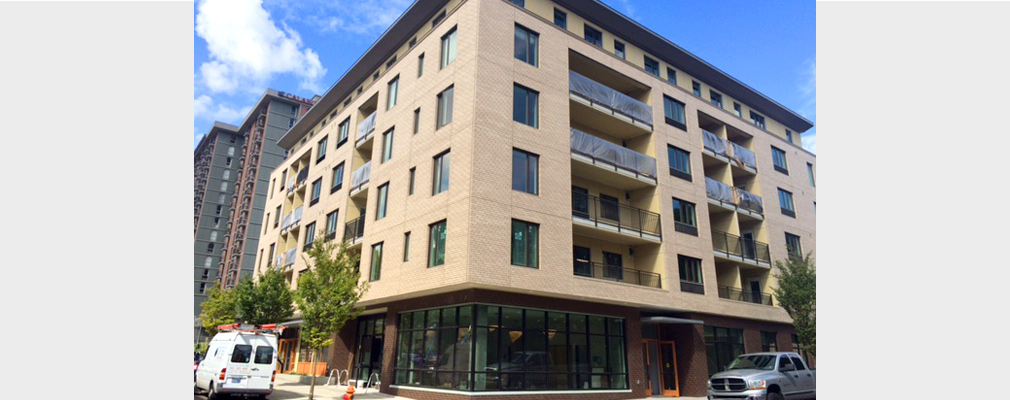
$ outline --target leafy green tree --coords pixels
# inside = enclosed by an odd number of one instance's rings
[[[279,323],[290,318],[294,314],[293,293],[286,281],[283,272],[276,268],[269,268],[259,275],[257,282],[248,276],[242,277],[238,285],[233,289],[236,303],[238,319],[246,323],[256,325],[272,323]]]
[[[367,282],[363,282],[357,269],[359,257],[356,251],[349,250],[346,242],[317,240],[307,252],[306,263],[312,267],[299,275],[295,292],[295,300],[303,318],[300,330],[301,339],[310,350],[312,380],[308,399],[313,400],[317,357],[319,350],[332,344],[332,335],[341,329],[346,322],[356,318],[363,311],[356,304],[367,289]],[[319,237],[325,237],[324,231]]]
[[[816,355],[816,269],[814,261],[809,253],[804,257],[790,256],[786,262],[776,261],[778,272],[774,275],[778,281],[778,287],[773,291],[780,306],[785,309],[792,319],[802,348],[808,351],[810,355]]]
[[[218,326],[222,325],[235,323],[237,319],[237,307],[233,291],[226,291],[222,289],[217,285],[213,285],[208,292],[208,299],[202,303],[202,310],[200,316],[204,330],[208,333],[211,338],[218,332]]]
[[[209,342],[197,342],[195,343],[194,344],[194,351],[197,353],[201,354],[205,354],[207,351],[209,347]]]

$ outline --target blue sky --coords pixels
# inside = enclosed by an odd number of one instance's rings
[[[199,0],[195,2],[194,57],[194,146],[215,120],[239,124],[267,87],[309,98],[324,93],[410,4],[412,0]],[[758,3],[740,0],[701,1],[673,0],[602,0],[607,4],[743,82],[816,123],[815,104],[815,1],[771,1]],[[816,126],[802,136],[804,147],[816,152]]]

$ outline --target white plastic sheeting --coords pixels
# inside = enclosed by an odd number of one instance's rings
[[[364,120],[358,127],[358,135],[356,140],[359,140],[363,138],[368,134],[375,130],[377,110],[367,117]]]
[[[708,197],[728,203],[734,203],[733,188],[706,176],[706,190]]]
[[[756,169],[756,158],[754,152],[746,148],[735,143],[731,142],[731,144],[733,151],[733,157],[738,160],[742,163],[752,168]]]
[[[295,209],[292,215],[292,219],[291,224],[294,225],[298,225],[301,221],[303,210],[303,206],[299,206],[299,207]]]
[[[727,156],[727,145],[725,140],[710,132],[706,130],[703,130],[703,143],[705,148],[719,155]]]
[[[285,261],[284,266],[288,266],[292,265],[295,261],[295,255],[296,249],[292,248],[285,253]]]
[[[586,133],[574,128],[570,128],[570,141],[572,150],[634,172],[656,178],[656,162],[654,158],[645,155]]]
[[[570,91],[581,96],[589,99],[594,102],[608,107],[649,125],[653,124],[652,113],[652,108],[648,105],[644,103],[584,76],[574,71],[570,71],[570,76],[569,87]]]
[[[736,189],[737,194],[739,199],[738,205],[743,208],[759,213],[763,213],[763,207],[762,202],[762,198],[749,192],[740,189]]]
[[[353,172],[351,186],[352,190],[357,188],[362,185],[368,182],[370,178],[370,172],[371,160],[362,166],[358,169]]]
[[[283,216],[282,225],[281,224],[282,229],[286,229],[291,226],[292,214],[290,213],[288,214]]]

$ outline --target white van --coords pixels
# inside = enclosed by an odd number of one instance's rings
[[[247,330],[234,328],[216,334],[209,344],[208,353],[197,369],[195,386],[197,390],[206,391],[208,400],[213,400],[223,394],[244,394],[264,398],[272,392],[276,369],[277,334],[257,329]]]

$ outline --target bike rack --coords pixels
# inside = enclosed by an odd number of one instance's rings
[[[333,369],[328,376],[326,384],[324,386],[330,386],[330,379],[334,378],[334,373],[336,373],[336,378],[335,385],[340,387],[340,378],[342,375],[346,377],[344,378],[349,381],[349,372],[347,369],[341,370]],[[348,384],[349,382],[344,381]]]
[[[373,386],[372,385],[372,377],[374,376],[376,379],[375,383],[379,383],[379,374],[377,373],[372,373],[369,377],[366,383],[363,393],[367,393],[368,389]]]

